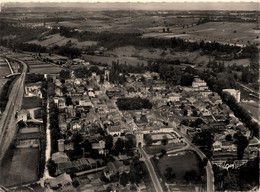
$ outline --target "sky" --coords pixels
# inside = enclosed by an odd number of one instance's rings
[[[33,7],[37,6],[38,7],[49,6],[74,7],[82,7],[80,8],[87,7],[85,8],[97,6],[98,8],[103,7],[109,9],[125,9],[131,7],[131,9],[148,10],[246,10],[253,11],[257,10],[260,11],[260,5],[259,0],[246,0],[242,1],[236,0],[228,0],[230,1],[224,0],[187,0],[189,1],[176,0],[172,1],[168,0],[1,0],[1,2],[18,2],[8,6],[20,6],[24,7],[29,5]],[[87,3],[95,3],[98,2],[113,2],[115,3],[110,4],[104,3],[98,3],[91,6]],[[116,4],[116,2],[129,2],[125,4]],[[60,5],[56,3],[49,4],[49,2],[57,2],[61,3]],[[86,4],[82,3],[83,4],[75,3],[76,2],[86,2]],[[26,2],[34,2],[32,4]],[[72,2],[70,3],[64,3],[66,2]],[[25,2],[25,4],[20,4]]]

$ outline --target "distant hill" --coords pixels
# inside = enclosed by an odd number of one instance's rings
[[[151,2],[147,3],[129,2],[116,2],[118,3],[110,2],[111,3],[106,2],[90,3],[81,2],[75,3],[76,2],[64,3],[24,3],[4,3],[5,11],[9,8],[23,8],[23,10],[27,9],[31,11],[41,10],[44,11],[53,11],[53,9],[71,10],[75,11],[90,10],[96,11],[101,10],[148,10],[146,11],[153,10],[210,10],[230,10],[253,11],[259,11],[259,3],[257,2],[198,2]],[[19,9],[17,10],[19,13]],[[4,0],[7,1],[9,0]]]

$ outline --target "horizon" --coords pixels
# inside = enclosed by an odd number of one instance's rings
[[[259,11],[260,3],[256,2],[178,2],[180,1],[172,2],[124,2],[120,1],[116,2],[110,1],[112,2],[14,2],[8,1],[10,2],[4,2],[4,7],[8,8],[12,7],[21,8],[45,8],[45,7],[70,9],[80,8],[84,10],[92,9],[103,10],[138,10],[149,11],[149,10],[153,11],[157,10],[180,11]]]

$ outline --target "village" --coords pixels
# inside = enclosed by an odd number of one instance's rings
[[[145,162],[143,151],[156,159],[160,159],[164,155],[189,149],[189,143],[185,142],[185,138],[194,143],[197,134],[206,131],[210,132],[213,138],[211,151],[205,150],[206,155],[211,163],[225,169],[231,168],[237,168],[258,156],[258,141],[223,102],[218,94],[209,90],[207,83],[196,76],[190,87],[179,86],[169,86],[161,79],[158,73],[148,71],[142,74],[131,73],[127,76],[124,85],[109,83],[110,71],[106,68],[103,77],[94,72],[87,78],[76,78],[73,71],[69,73],[70,78],[63,79],[58,75],[45,75],[54,86],[54,94],[48,96],[53,109],[49,122],[56,118],[56,128],[51,130],[51,159],[46,159],[48,171],[50,176],[43,181],[42,186],[51,191],[73,191],[82,190],[87,191],[122,190],[147,191],[154,190]],[[43,121],[36,118],[31,109],[23,109],[17,113],[17,121],[20,128],[16,140],[15,146],[24,150],[41,150],[40,134]],[[25,84],[25,96],[42,99],[41,81],[33,83]],[[241,160],[237,159],[237,146],[234,142],[235,138],[239,133],[244,136],[250,141]],[[222,90],[234,96],[238,103],[240,99],[240,91],[233,89]]]

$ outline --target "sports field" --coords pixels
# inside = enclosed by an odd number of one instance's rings
[[[15,149],[10,168],[6,185],[9,186],[32,182],[37,181],[38,177],[37,174],[37,170],[39,158],[39,154],[38,156],[39,150],[36,148],[24,148],[22,149]]]

